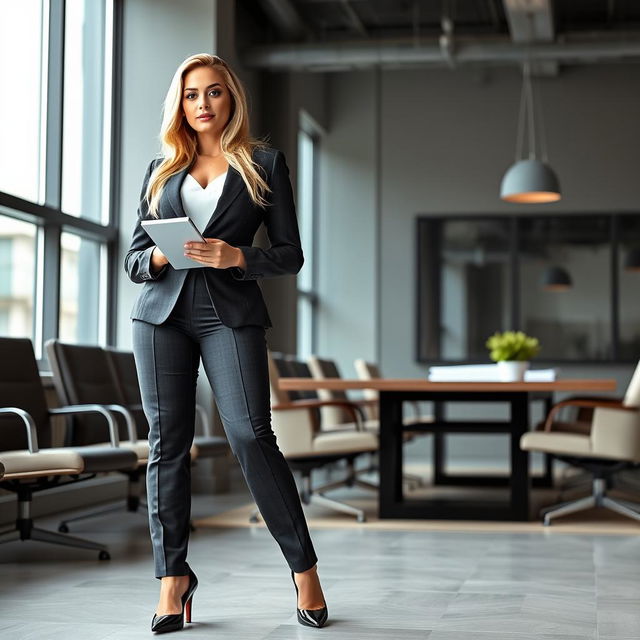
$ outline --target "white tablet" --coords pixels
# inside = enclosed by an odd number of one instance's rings
[[[184,244],[188,242],[204,242],[205,240],[193,222],[189,217],[175,217],[173,218],[141,221],[141,225],[166,257],[174,269],[184,269],[197,268],[206,266],[184,255]]]

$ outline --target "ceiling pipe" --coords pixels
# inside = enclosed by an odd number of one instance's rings
[[[457,65],[480,63],[489,64],[521,64],[526,61],[556,61],[560,63],[585,64],[615,62],[636,62],[640,60],[640,35],[625,33],[624,39],[612,39],[610,34],[602,34],[602,40],[569,41],[550,43],[514,43],[508,38],[480,38],[456,37],[454,49],[444,56],[439,40],[434,39],[427,43],[417,44],[413,38],[385,40],[270,45],[251,47],[240,53],[245,66],[272,70],[339,71],[377,67],[394,68],[425,66],[447,67],[453,63]]]

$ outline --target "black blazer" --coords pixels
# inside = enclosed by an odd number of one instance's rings
[[[259,164],[272,192],[265,195],[270,204],[264,209],[254,204],[239,172],[230,165],[218,203],[202,235],[221,239],[242,250],[248,267],[244,271],[238,267],[225,268],[202,267],[215,309],[222,323],[230,327],[253,324],[268,327],[273,325],[256,279],[298,273],[304,263],[288,166],[283,152],[277,149],[255,149],[253,159]],[[148,167],[144,179],[132,242],[124,261],[124,266],[129,278],[136,283],[144,283],[129,317],[155,324],[164,323],[173,308],[190,269],[177,270],[168,264],[155,274],[150,271],[150,257],[155,245],[140,223],[144,219],[153,219],[148,213],[148,205],[143,198],[151,172],[162,159],[153,159]],[[188,166],[170,177],[166,183],[159,204],[160,218],[185,217],[180,191],[181,186],[189,170]],[[255,234],[264,221],[271,246],[266,250],[252,245]]]

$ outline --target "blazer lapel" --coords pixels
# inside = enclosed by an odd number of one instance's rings
[[[245,185],[240,174],[236,169],[229,165],[220,197],[209,221],[203,232],[203,236],[212,224],[226,211],[231,204],[238,196]]]
[[[165,185],[163,197],[165,197],[168,201],[174,217],[186,217],[182,203],[182,199],[180,194],[180,190],[188,172],[191,166],[187,166],[169,178]]]
[[[215,220],[220,217],[237,197],[241,191],[244,183],[240,174],[235,168],[229,165],[220,197],[210,219],[203,232],[203,236]],[[182,202],[181,192],[181,187],[190,167],[186,167],[170,177],[165,185],[164,196],[168,201],[174,217],[186,217]]]

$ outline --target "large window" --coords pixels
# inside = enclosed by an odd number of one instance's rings
[[[48,338],[58,337],[66,341],[104,344],[114,340],[115,320],[103,301],[113,297],[114,289],[116,225],[112,215],[111,156],[115,131],[112,121],[114,40],[116,25],[113,0],[28,0],[18,3],[0,3],[0,93],[0,211],[0,335],[30,337],[43,367],[43,344]]]
[[[319,140],[318,127],[304,111],[301,116],[301,126],[298,137],[297,213],[303,251],[305,259],[304,265],[297,279],[298,292],[297,313],[297,353],[299,358],[305,358],[314,353],[316,346],[316,309],[318,296],[316,292],[317,272],[315,242],[318,234],[315,233],[316,213],[318,206],[318,152]]]
[[[44,127],[46,116],[43,78],[45,77],[46,59],[43,48],[46,18],[46,5],[39,1],[27,0],[19,3],[11,2],[0,2],[0,96],[0,190],[36,202],[42,202],[41,183],[41,161],[44,139]]]
[[[489,356],[484,341],[495,331],[512,329],[524,331],[538,338],[542,347],[538,360],[542,362],[637,362],[640,356],[640,223],[636,214],[589,214],[585,215],[541,216],[530,215],[491,217],[420,217],[417,222],[417,360],[421,362],[486,362]]]
[[[72,233],[63,232],[61,239],[62,252],[61,259],[61,284],[59,330],[60,340],[78,343],[99,343],[103,327],[101,326],[100,299],[101,247],[99,243]]]
[[[63,105],[63,121],[62,208],[65,213],[99,222],[108,222],[108,189],[109,181],[102,178],[109,175],[102,167],[108,167],[110,146],[109,106],[105,99],[110,97],[110,65],[104,65],[110,51],[110,42],[105,35],[106,7],[104,2],[93,0],[65,0],[64,98]]]
[[[15,337],[32,336],[35,332],[34,320],[35,316],[34,301],[36,297],[36,226],[23,221],[0,215],[0,335]]]

